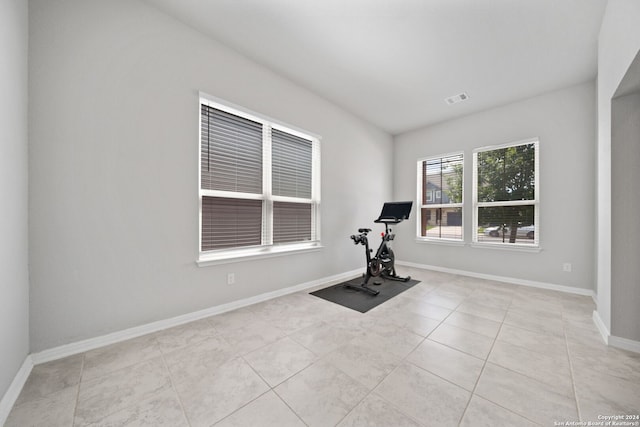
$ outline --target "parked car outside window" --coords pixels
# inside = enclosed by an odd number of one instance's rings
[[[492,226],[484,229],[484,235],[492,237],[498,237],[502,236],[504,230],[504,235],[508,236],[510,233],[509,227],[505,226]],[[530,239],[534,239],[535,235],[535,227],[536,226],[532,225],[518,227],[516,233],[516,237],[525,237]]]

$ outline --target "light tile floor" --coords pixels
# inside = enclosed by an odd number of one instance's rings
[[[335,426],[548,426],[567,421],[598,421],[598,415],[640,415],[640,355],[604,346],[592,322],[593,300],[587,297],[415,269],[402,269],[422,283],[363,315],[302,292],[290,295],[67,358],[35,366],[5,426]]]

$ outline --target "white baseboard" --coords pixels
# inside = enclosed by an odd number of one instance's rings
[[[68,344],[31,354],[32,364],[39,364],[59,359],[130,339],[211,316],[251,305],[289,294],[319,286],[329,286],[356,277],[362,273],[360,269],[335,275],[247,298],[174,317],[146,324],[100,336]]]
[[[593,321],[601,336],[605,344],[609,345],[610,332],[602,320],[597,310],[594,310],[592,315]]]
[[[594,310],[593,315],[593,320],[605,344],[609,345],[609,346],[637,353],[640,353],[640,341],[637,341],[625,338],[612,335],[602,320],[598,312]]]
[[[633,340],[621,337],[611,335],[609,338],[609,344],[610,346],[637,353],[640,353],[640,342]]]
[[[402,261],[396,261],[396,264],[411,267],[430,270],[447,273],[460,275],[482,279],[490,280],[507,283],[557,291],[587,296],[590,296],[595,302],[596,296],[593,290],[560,285],[523,279],[500,276],[480,273],[443,267],[415,263]]]
[[[453,274],[514,284],[552,290],[581,295],[587,296],[591,296],[597,305],[596,295],[594,291],[585,289],[520,279],[498,276],[448,268],[415,263],[402,261],[396,261],[397,265],[436,271]],[[593,320],[605,344],[614,347],[638,353],[640,353],[640,342],[612,335],[600,317],[598,311],[593,311]]]
[[[0,427],[4,424],[11,410],[22,390],[32,370],[34,365],[44,363],[123,341],[218,314],[223,313],[296,292],[322,286],[329,286],[359,276],[362,272],[358,269],[266,293],[221,305],[159,321],[154,322],[101,336],[64,345],[28,355],[7,391],[0,401]]]
[[[0,401],[0,426],[3,426],[12,408],[19,396],[33,368],[34,364],[30,355],[27,355],[21,367],[14,378],[8,389]]]

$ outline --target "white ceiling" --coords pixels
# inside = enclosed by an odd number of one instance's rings
[[[146,0],[151,4],[263,65],[387,131],[395,134],[593,79],[596,74],[597,38],[607,0]],[[471,97],[468,101],[450,106],[443,99],[464,91]]]

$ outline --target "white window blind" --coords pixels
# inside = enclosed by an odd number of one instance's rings
[[[312,142],[277,129],[273,129],[271,134],[272,140],[272,190],[274,195],[311,199],[312,193]]]
[[[262,124],[257,122],[222,111],[205,105],[201,105],[201,189],[262,194],[262,138]]]
[[[302,203],[274,202],[273,211],[273,223],[274,227],[273,236],[273,243],[279,243],[310,241],[312,237],[311,233],[312,227],[312,204]]]
[[[474,213],[476,229],[473,241],[483,243],[500,245],[507,244],[538,246],[538,214],[539,192],[538,179],[539,159],[538,140],[531,140],[523,143],[515,143],[502,146],[479,149],[474,153]]]
[[[463,166],[464,160],[462,152],[428,158],[418,161],[418,203],[420,207],[418,225],[418,237],[432,239],[442,239],[463,240]]]
[[[221,249],[261,245],[262,227],[262,201],[230,198],[203,197],[202,202],[202,251]]]

